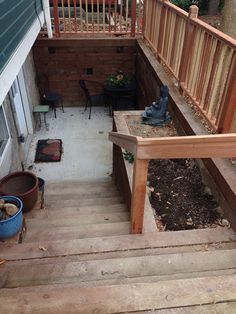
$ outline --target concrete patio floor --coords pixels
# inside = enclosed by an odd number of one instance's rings
[[[48,128],[46,128],[43,121],[40,129],[37,128],[32,141],[26,165],[26,170],[29,170],[48,181],[67,180],[78,180],[82,181],[110,179],[110,175],[112,171],[112,144],[108,140],[108,132],[112,130],[112,119],[108,113],[108,108],[102,107],[92,107],[92,113],[91,120],[88,119],[88,111],[84,112],[84,108],[80,107],[66,107],[64,114],[59,108],[57,111],[57,119],[51,110],[47,115],[47,120]],[[34,163],[36,148],[37,143],[39,139],[61,139],[63,143],[63,154],[60,162],[40,163]]]

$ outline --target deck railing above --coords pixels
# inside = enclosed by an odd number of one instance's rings
[[[198,6],[191,6],[188,13],[174,5],[168,0],[50,0],[51,8],[51,13],[55,36],[79,34],[88,35],[94,34],[126,35],[134,36],[138,34],[143,34],[144,38],[152,48],[157,57],[177,80],[180,90],[188,99],[203,115],[213,130],[220,133],[225,132],[234,132],[236,128],[236,40],[228,36],[198,19]]]
[[[236,133],[232,134],[203,135],[199,136],[186,136],[174,137],[152,138],[145,138],[114,132],[110,132],[109,139],[114,144],[134,154],[134,164],[132,185],[131,208],[131,234],[142,233],[143,227],[144,209],[145,203],[148,167],[148,163],[150,159],[191,158],[202,158],[225,157],[236,157]]]
[[[63,34],[109,34],[129,34],[134,37],[136,33],[142,33],[143,2],[140,0],[122,0],[118,1],[114,0],[51,0],[50,2],[53,6],[51,9],[53,20],[55,35],[58,37]]]
[[[188,96],[191,100],[204,115],[207,119],[210,125],[218,132],[232,132],[236,130],[236,40],[228,36],[207,24],[203,22],[198,18],[198,6],[191,6],[189,14],[174,5],[167,0],[150,0],[145,2],[145,14],[144,37],[150,45],[156,54],[157,58],[165,65],[178,81],[181,91]]]

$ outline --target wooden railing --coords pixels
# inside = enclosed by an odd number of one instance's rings
[[[204,115],[207,119],[210,125],[218,132],[232,132],[236,130],[236,40],[219,31],[197,18],[198,12],[198,6],[191,6],[189,14],[174,5],[167,0],[150,0],[145,2],[144,19],[144,37],[155,52],[157,57],[169,70],[174,75],[178,82],[181,92],[189,96],[191,100]]]
[[[143,13],[143,2],[139,0],[120,0],[120,5],[117,1],[111,0],[51,0],[50,3],[53,4],[51,11],[53,17],[54,31],[56,36],[58,37],[62,34],[77,34],[75,33],[84,34],[129,34],[134,37],[136,33],[142,33]]]
[[[225,134],[211,135],[191,136],[152,138],[145,138],[114,132],[110,132],[109,139],[111,141],[116,145],[134,154],[135,159],[134,163],[132,187],[131,206],[131,234],[142,233],[143,227],[144,208],[146,193],[146,189],[148,169],[148,163],[150,159],[186,158],[202,158],[225,157],[236,157],[236,134]]]

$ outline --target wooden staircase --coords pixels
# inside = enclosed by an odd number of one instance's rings
[[[87,183],[73,182],[54,183],[48,184],[45,193],[45,208],[40,210],[39,205],[25,216],[27,231],[22,244],[6,243],[0,244],[0,259],[7,262],[0,264],[0,313],[38,313],[42,314],[97,313],[162,313],[236,313],[236,236],[232,230],[224,228],[175,232],[156,232],[139,235],[129,235],[130,215],[112,182],[101,181]]]

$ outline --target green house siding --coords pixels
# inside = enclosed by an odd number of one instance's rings
[[[42,0],[0,0],[0,73],[1,73],[9,59],[20,43],[31,26],[34,21],[38,16],[42,10]]]

